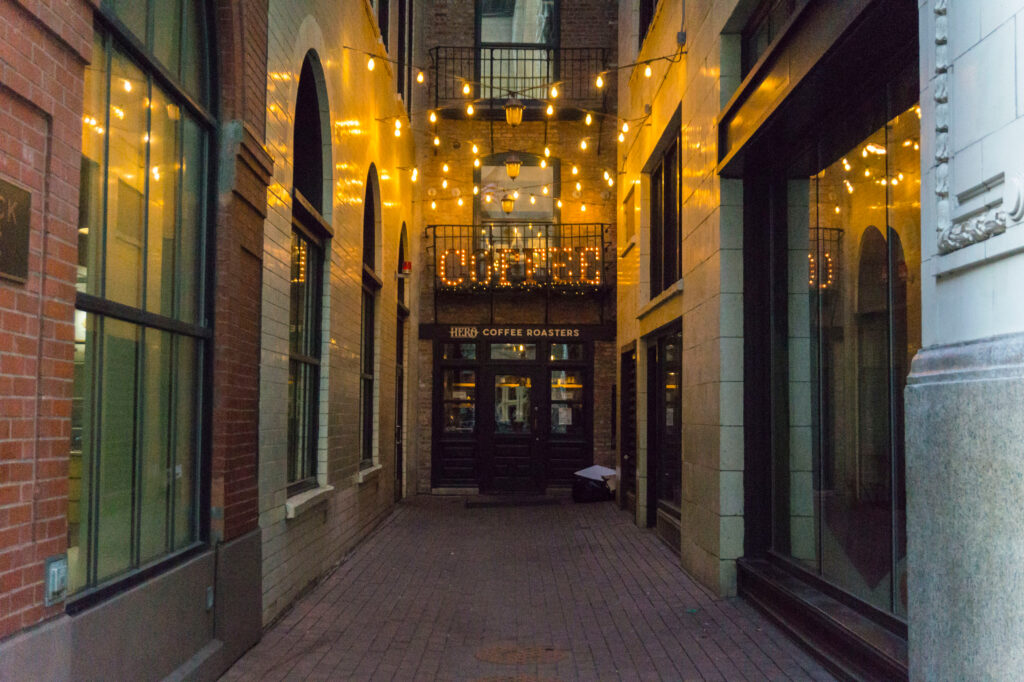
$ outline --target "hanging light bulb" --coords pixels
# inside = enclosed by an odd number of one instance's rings
[[[463,94],[468,96],[471,92],[471,88],[469,83],[465,82],[462,89]]]
[[[542,188],[542,194],[546,196],[549,192],[549,187],[546,185],[545,184]]]
[[[412,182],[416,182],[418,178],[418,168],[413,167],[412,171],[411,180]]]
[[[646,64],[644,72],[644,76],[649,79],[652,75],[652,70],[650,64]]]
[[[544,150],[543,151],[545,157],[550,157],[551,152],[550,151],[549,147],[545,146]]]
[[[572,175],[578,175],[579,171],[578,167],[575,165],[573,165],[571,171]]]
[[[471,116],[476,112],[472,103],[469,103],[466,108],[466,112],[468,116]]]
[[[479,187],[476,185],[474,185],[472,190],[474,195],[480,194],[479,193]]]
[[[585,119],[585,123],[587,126],[591,125],[592,121],[592,116],[590,112],[589,111],[586,115]]]
[[[576,189],[577,191],[581,191],[582,189],[581,181],[580,183],[579,180],[576,184]]]
[[[395,122],[395,127],[396,129],[400,129],[402,125],[402,124],[401,120],[396,118],[394,124]]]
[[[553,99],[558,97],[559,93],[557,86],[553,85],[550,89],[550,95]]]
[[[436,209],[436,201],[431,201],[431,208],[432,210]]]
[[[512,153],[505,158],[505,164],[507,175],[511,180],[515,180],[519,175],[521,167],[521,161],[517,153]]]
[[[480,159],[478,158],[474,158],[473,164],[475,168],[479,168],[480,166]]]
[[[600,74],[596,77],[595,84],[598,89],[603,88],[604,84],[604,80],[602,75]]]
[[[518,199],[519,198],[519,194],[518,190],[514,190],[512,194],[512,195],[514,199]]]
[[[448,173],[449,171],[449,165],[446,163],[445,162],[442,166],[442,172],[444,173]]]
[[[622,130],[622,133],[628,133],[629,131],[629,127],[628,122],[623,122],[621,130]]]
[[[543,169],[547,167],[547,160],[545,159],[541,159],[540,162],[540,167]]]
[[[560,198],[557,201],[557,206],[558,208],[562,208],[563,204]]]
[[[546,111],[546,115],[548,116],[552,116],[554,114],[554,110],[553,105],[549,104],[547,107]]]
[[[431,124],[436,123],[437,119],[436,113],[434,111],[430,111],[429,116],[429,120]]]
[[[489,193],[484,196],[485,203],[491,203],[492,199],[492,195]]]
[[[587,211],[586,210],[586,205],[584,202],[581,206],[580,210],[583,212]]]
[[[609,186],[610,187],[614,186],[614,179],[610,177],[607,180],[607,182]]]
[[[535,195],[531,194],[530,197],[530,201],[531,205],[535,204],[536,203],[536,199]]]
[[[514,206],[515,202],[513,196],[506,194],[501,201],[501,205],[502,209],[506,214],[510,214],[514,210]]]
[[[422,71],[418,71],[416,79],[417,83],[424,83],[425,79],[424,73]]]
[[[435,136],[433,142],[434,146],[440,146],[440,138],[437,136]]]
[[[472,153],[475,155],[477,155],[479,151],[478,148],[478,146],[474,143],[472,147]]]
[[[625,136],[624,134],[620,132],[618,136],[618,140],[621,144],[622,143],[625,141]]]
[[[374,70],[375,66],[375,61],[372,56],[368,58],[367,63],[367,69],[372,72]]]
[[[442,187],[443,189],[447,189],[448,183],[447,179],[443,179],[442,182]]]
[[[603,173],[603,178],[607,181],[610,177],[610,175],[608,171],[606,169]]]
[[[508,125],[514,127],[519,125],[522,121],[525,107],[521,101],[513,95],[509,97],[504,106],[505,119]]]
[[[462,198],[460,196],[457,201],[457,205],[461,207],[464,203]]]
[[[586,139],[582,139],[580,142],[580,149],[585,151],[587,148],[587,143]]]

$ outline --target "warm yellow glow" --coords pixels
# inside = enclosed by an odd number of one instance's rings
[[[430,123],[436,123],[437,119],[436,113],[432,110],[429,114],[429,119]]]
[[[128,79],[124,79],[123,82],[123,87],[126,93],[127,92],[131,92],[133,88],[132,84],[131,83]]]
[[[609,177],[607,181],[609,186],[610,187],[614,186],[614,179],[610,177]]]
[[[530,202],[531,204],[535,204],[536,202],[536,198],[535,196],[531,194],[530,198]]]
[[[540,167],[543,169],[547,167],[547,163],[546,159],[541,159],[540,162]]]
[[[591,113],[587,112],[585,119],[585,124],[589,126],[592,122],[592,117]]]
[[[374,57],[369,57],[367,61],[367,67],[369,71],[373,71],[375,67],[375,62],[373,58]]]
[[[546,146],[543,151],[544,151],[544,156],[549,158],[551,153],[549,147]]]
[[[484,197],[485,203],[491,203],[492,199],[492,195],[490,194],[486,194]]]
[[[471,93],[471,89],[470,85],[467,81],[463,86],[462,91],[464,95],[468,95]]]
[[[649,79],[652,75],[652,70],[650,64],[646,64],[644,72],[644,76]]]
[[[581,204],[580,210],[583,212],[587,211],[586,210],[586,204],[584,203],[585,204]]]
[[[550,94],[552,98],[557,98],[559,94],[557,87],[553,85],[550,90]]]
[[[586,139],[582,139],[580,143],[580,149],[582,150],[586,150],[587,148],[587,143]]]
[[[480,159],[475,157],[473,163],[474,167],[479,168],[480,166]]]
[[[604,80],[601,74],[596,77],[595,83],[597,88],[602,88],[604,84]]]
[[[461,207],[463,204],[464,203],[462,198],[460,196],[457,201],[457,205]]]
[[[441,184],[443,189],[447,189],[448,183],[447,178],[443,179]]]
[[[416,182],[418,178],[418,168],[413,168],[412,170],[411,181]]]
[[[449,165],[446,163],[445,162],[442,166],[442,172],[444,173],[448,173],[449,171]]]
[[[549,187],[546,185],[545,184],[542,188],[542,194],[544,195],[548,195],[549,191]]]
[[[419,83],[424,83],[425,79],[424,73],[422,71],[418,71],[416,79],[418,84]]]
[[[519,198],[519,194],[518,190],[515,190],[512,195],[514,199],[518,199]]]
[[[474,195],[477,195],[479,192],[479,187],[476,185],[474,185],[472,190]]]
[[[573,165],[571,171],[572,175],[578,175],[579,171],[578,167],[575,165]]]
[[[395,138],[396,137],[400,137],[401,135],[401,130],[398,128],[397,127],[394,131]]]
[[[628,133],[629,131],[629,127],[628,122],[623,122],[621,130],[622,130],[622,133]]]
[[[466,110],[467,115],[471,116],[476,112],[472,103],[471,103],[467,105]]]
[[[554,112],[554,108],[550,103],[546,109],[546,113],[548,116],[552,116]]]
[[[558,208],[562,208],[562,202],[559,198],[559,200],[557,200],[557,206]]]
[[[582,188],[581,182],[577,182],[576,185],[576,190],[581,192]]]
[[[606,169],[603,173],[603,177],[606,181],[607,180],[610,178],[610,175],[608,171]]]
[[[436,209],[436,201],[431,201],[431,210]]]
[[[434,146],[440,146],[440,140],[438,136],[435,136],[433,142]]]
[[[625,136],[624,134],[620,132],[618,139],[619,142],[622,143],[625,141]]]
[[[473,144],[472,149],[472,153],[475,155],[477,155],[479,151],[478,148],[479,147],[475,144]]]
[[[834,208],[836,214],[839,214],[840,212],[840,207],[838,206],[836,206],[835,209]]]
[[[455,256],[460,267],[460,270],[464,271],[466,266],[466,251],[463,249],[449,249],[444,252],[439,261],[439,275],[442,282],[445,286],[457,286],[461,284],[465,281],[464,277],[460,276],[456,279],[449,278],[448,273],[448,261],[450,256]]]

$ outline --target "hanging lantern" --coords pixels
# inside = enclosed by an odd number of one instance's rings
[[[523,118],[524,106],[522,102],[513,95],[506,102],[504,106],[505,118],[508,125],[515,127],[521,123]]]
[[[501,205],[502,209],[506,214],[510,214],[514,210],[515,200],[511,194],[505,194],[501,201]]]
[[[512,180],[515,180],[519,175],[521,167],[521,161],[518,155],[513,153],[506,157],[505,161],[505,165],[508,177]]]

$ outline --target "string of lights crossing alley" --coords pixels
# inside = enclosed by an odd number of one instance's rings
[[[522,123],[525,106],[518,96],[539,91],[545,96],[536,98],[546,104],[544,121],[550,120],[556,113],[555,101],[559,98],[562,80],[537,84],[514,91],[491,82],[486,84],[489,89],[503,93],[507,98],[503,106],[506,123],[514,128]],[[496,189],[472,184],[472,195],[483,193],[483,202],[490,203],[498,198],[505,213],[511,213],[521,192],[529,192],[530,204],[536,204],[538,190],[543,198],[549,197],[560,209],[563,205],[562,197],[551,196],[553,188],[547,183]],[[423,111],[378,119],[382,122],[394,121],[394,136],[400,137],[404,129],[422,133],[431,138],[435,150],[442,148],[442,137],[437,130],[439,114],[445,111],[454,111],[450,106],[425,110],[428,127],[412,125],[412,120],[425,112]],[[606,68],[593,75],[595,88],[602,91],[607,77],[622,70],[634,69],[648,79],[653,77],[652,64],[663,61],[672,64],[679,62],[686,51],[680,48],[672,54],[654,57],[626,64]],[[585,114],[582,119],[588,128],[595,120],[614,119],[619,143],[625,143],[631,129],[640,129],[649,117],[650,113],[634,119],[622,119],[615,115],[597,111],[583,110]],[[479,100],[471,98],[475,86],[481,86],[482,82],[447,73],[443,77],[456,79],[462,83],[461,93],[467,98],[464,110],[466,118],[474,117]],[[514,181],[518,177],[522,164],[518,149],[494,149],[492,140],[491,156],[505,154],[504,164],[508,178]],[[420,200],[429,203],[431,210],[435,210],[440,202],[453,202],[460,207],[464,205],[463,191],[453,187],[448,197],[438,197],[433,187],[427,199]],[[377,60],[398,65],[398,60],[381,56],[369,51],[345,45],[341,48],[367,56],[366,66],[369,71],[374,71]],[[546,168],[552,153],[546,140],[542,155],[537,154],[540,168]],[[448,190],[450,166],[446,161],[442,166],[441,189]],[[481,161],[478,144],[472,145],[473,167],[481,168]],[[609,188],[614,186],[616,172],[605,169],[602,174]],[[415,67],[415,82],[421,85],[427,83],[424,69]],[[416,166],[399,168],[410,173],[410,180],[417,183],[420,173]],[[582,136],[578,144],[579,152],[585,152],[590,145],[591,136]],[[580,166],[573,162],[570,173],[574,178],[579,176]],[[583,188],[582,181],[576,180],[572,185],[579,195]],[[446,136],[455,148],[461,147],[461,140]],[[586,211],[586,202],[580,204],[580,211]],[[667,71],[661,77],[663,81],[667,76]],[[403,118],[409,125],[403,126]]]

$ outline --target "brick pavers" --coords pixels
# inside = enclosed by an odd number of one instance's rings
[[[610,502],[578,506],[567,500],[550,506],[466,508],[461,498],[417,497],[407,501],[329,577],[295,604],[292,610],[264,634],[263,640],[228,671],[223,679],[338,680],[687,680],[832,679],[824,669],[741,599],[717,599],[680,570],[678,559],[651,533],[639,528]]]

